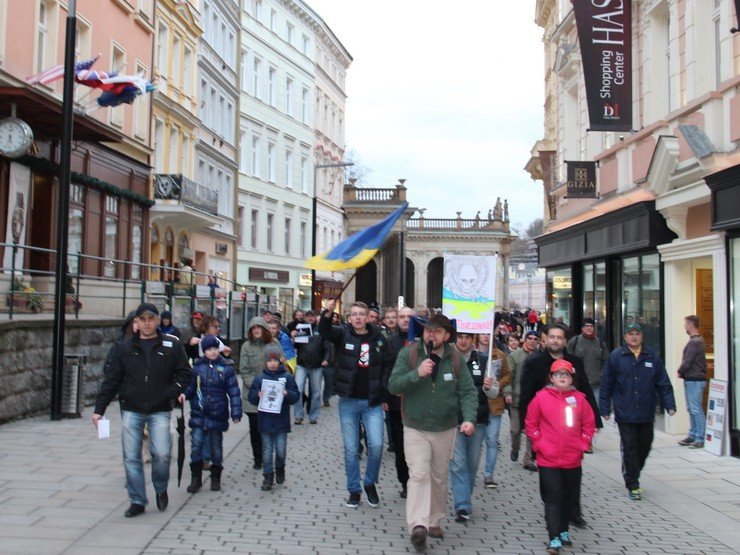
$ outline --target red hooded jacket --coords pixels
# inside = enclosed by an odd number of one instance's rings
[[[583,394],[573,388],[567,391],[561,391],[549,384],[537,393],[528,406],[525,422],[526,435],[532,440],[532,449],[537,454],[537,466],[569,469],[580,467],[584,451],[589,448],[595,429],[595,420],[593,411]]]

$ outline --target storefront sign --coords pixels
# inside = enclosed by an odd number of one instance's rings
[[[553,276],[553,289],[568,290],[572,289],[572,278],[569,276]]]
[[[596,198],[596,163],[584,161],[567,161],[567,196],[570,198]]]
[[[722,448],[725,422],[727,401],[727,381],[710,379],[705,438],[705,450],[713,454],[720,456],[722,455]]]
[[[256,281],[271,282],[282,283],[288,283],[290,276],[288,271],[266,269],[251,267],[249,270],[249,281]]]
[[[310,273],[302,273],[299,277],[299,286],[306,287],[310,287],[312,284],[312,274]]]
[[[631,3],[623,0],[573,0],[573,6],[579,39],[589,113],[590,129],[596,131],[632,131],[632,108]]]

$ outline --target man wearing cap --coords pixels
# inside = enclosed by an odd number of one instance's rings
[[[642,498],[639,477],[652,446],[656,394],[669,415],[675,414],[676,406],[672,387],[662,360],[652,348],[643,345],[643,331],[640,325],[633,321],[626,326],[624,336],[625,344],[610,353],[602,374],[599,404],[602,417],[608,420],[611,414],[611,408],[613,403],[615,420],[620,431],[622,458],[622,472],[630,499],[637,501]]]
[[[508,355],[508,363],[512,376],[510,389],[505,397],[505,402],[509,405],[510,413],[511,452],[510,457],[512,461],[517,461],[522,439],[519,409],[522,371],[525,361],[538,350],[538,332],[531,330],[525,334],[521,348]],[[532,456],[531,444],[524,434],[523,463],[524,468],[534,467]]]
[[[599,397],[599,386],[601,378],[601,371],[609,355],[608,349],[606,345],[595,333],[595,319],[587,317],[583,319],[581,333],[575,336],[568,341],[566,348],[568,353],[575,355],[583,360],[585,370],[596,399]]]
[[[157,329],[163,334],[167,334],[175,336],[179,339],[181,336],[181,332],[179,328],[172,323],[172,313],[169,311],[162,311],[160,319],[160,323]]]
[[[388,383],[389,393],[402,396],[402,415],[404,427],[404,450],[409,469],[406,516],[412,544],[419,551],[425,551],[427,536],[441,539],[444,535],[439,523],[445,515],[450,462],[457,432],[470,436],[474,433],[478,404],[478,393],[470,373],[465,367],[465,360],[449,342],[454,341],[455,330],[447,317],[433,314],[425,324],[422,338],[401,350],[397,358]]]
[[[152,459],[152,481],[156,494],[156,505],[162,511],[166,509],[168,502],[167,487],[168,483],[172,442],[170,427],[170,415],[174,401],[190,382],[191,370],[184,349],[175,337],[162,335],[158,330],[159,313],[155,304],[143,303],[135,310],[135,319],[139,329],[132,337],[118,341],[104,370],[104,378],[95,405],[92,421],[96,428],[110,402],[118,395],[121,412],[123,453],[127,488],[131,504],[124,516],[131,517],[144,513],[147,500],[141,452],[144,426],[148,429]]]

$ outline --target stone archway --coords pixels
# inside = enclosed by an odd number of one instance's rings
[[[364,302],[367,304],[375,303],[377,299],[377,266],[375,260],[372,260],[364,266],[357,270],[355,290],[355,300]]]
[[[427,308],[442,308],[442,290],[444,267],[444,261],[443,257],[436,257],[431,260],[427,267]]]

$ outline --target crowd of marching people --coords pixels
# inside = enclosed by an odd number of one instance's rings
[[[380,505],[379,474],[385,444],[394,457],[398,494],[405,499],[409,539],[417,551],[425,551],[428,537],[443,539],[449,489],[452,494],[454,520],[463,524],[484,507],[473,507],[473,496],[480,473],[482,488],[498,487],[496,471],[503,414],[508,413],[512,461],[521,461],[524,470],[538,473],[548,551],[551,555],[572,544],[571,527],[583,528],[588,524],[581,511],[582,460],[593,450],[594,435],[612,415],[620,430],[625,485],[629,498],[638,501],[643,495],[638,481],[652,444],[655,396],[670,415],[677,410],[662,358],[644,343],[641,324],[632,321],[624,328],[624,344],[611,352],[595,332],[595,321],[586,317],[578,334],[532,310],[521,313],[497,312],[492,334],[458,333],[454,322],[437,310],[370,306],[354,301],[340,317],[332,299],[320,312],[296,310],[286,326],[269,310],[249,320],[247,336],[235,356],[221,335],[217,318],[194,311],[188,326],[175,327],[171,315],[143,302],[129,318],[107,359],[92,421],[96,426],[117,395],[122,413],[124,463],[130,506],[124,516],[144,514],[147,503],[141,445],[147,432],[157,508],[166,510],[171,447],[170,418],[173,402],[190,403],[190,494],[202,488],[204,471],[210,471],[210,490],[221,490],[223,469],[223,433],[246,415],[254,469],[262,471],[264,492],[285,481],[289,464],[287,439],[292,426],[320,425],[322,407],[329,407],[336,394],[343,446],[348,508]]]

